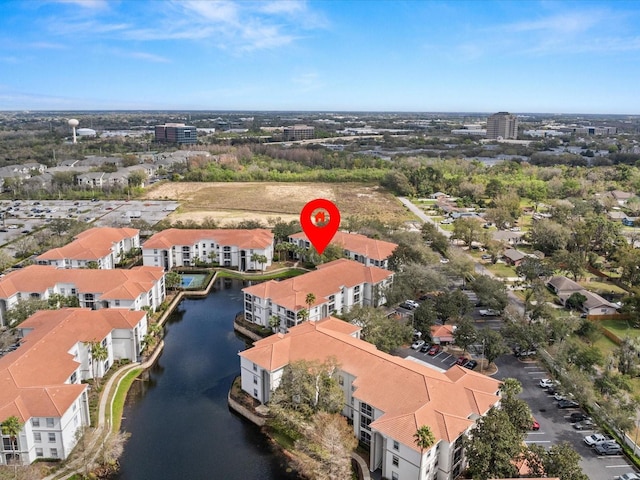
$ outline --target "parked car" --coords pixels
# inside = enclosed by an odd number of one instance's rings
[[[472,370],[477,366],[478,362],[474,360],[470,360],[463,365],[465,369],[466,368]]]
[[[413,300],[405,300],[404,304],[408,305],[411,309],[415,309],[419,307],[419,303]]]
[[[614,479],[621,480],[640,480],[640,475],[634,472],[629,472],[619,476],[615,476]]]
[[[539,385],[542,388],[548,388],[554,385],[555,385],[555,381],[551,379],[545,378],[540,380]]]
[[[618,455],[622,453],[622,447],[617,444],[602,444],[604,445],[599,445],[595,447],[595,452],[599,455]]]
[[[430,349],[427,351],[428,355],[433,356],[439,353],[441,350],[442,349],[440,345],[432,345]]]
[[[579,407],[579,403],[573,400],[567,399],[565,399],[558,402],[558,408],[564,409],[569,408],[575,408]]]
[[[571,423],[584,421],[585,420],[592,420],[589,416],[582,412],[574,412],[569,416],[569,420]]]
[[[418,340],[412,343],[411,348],[415,350],[419,350],[422,346],[424,346],[426,342],[423,340]]]
[[[491,309],[482,309],[478,311],[481,316],[499,316],[500,314],[501,313],[497,310]]]
[[[567,396],[565,395],[561,392],[555,392],[553,395],[554,400],[559,401],[567,399]]]
[[[461,356],[456,360],[456,364],[459,365],[464,366],[469,360],[469,359],[463,356]]]
[[[481,259],[486,260],[491,260],[492,256],[489,254],[483,254],[482,256],[481,254]]]
[[[573,424],[573,428],[577,430],[585,430],[592,429],[595,427],[595,423],[591,420],[588,419],[581,421]]]
[[[540,429],[540,425],[539,422],[537,422],[535,418],[532,417],[532,425],[531,430],[536,431],[537,431]]]
[[[426,343],[420,348],[420,352],[425,353],[427,353],[431,347],[431,344],[427,343]]]
[[[609,440],[611,440],[611,438],[606,436],[602,434],[597,433],[587,436],[584,437],[584,443],[591,447],[595,446],[597,443]]]

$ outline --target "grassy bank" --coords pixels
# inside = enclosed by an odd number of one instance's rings
[[[117,390],[112,398],[112,407],[111,411],[113,418],[111,419],[112,431],[119,431],[121,423],[123,410],[127,394],[132,384],[144,369],[141,368],[135,368],[127,373],[121,381]]]

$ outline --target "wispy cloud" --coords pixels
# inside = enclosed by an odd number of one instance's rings
[[[91,10],[105,10],[109,8],[109,4],[107,0],[55,0],[56,3],[73,4],[80,7]]]
[[[142,60],[157,63],[169,63],[171,62],[168,58],[158,55],[145,52],[129,52],[125,55],[133,58]]]
[[[36,49],[51,50],[60,50],[68,48],[68,47],[64,45],[59,43],[45,42],[32,42],[26,45],[26,46],[30,48]]]
[[[318,89],[324,86],[319,76],[316,72],[305,72],[307,73],[302,73],[292,78],[293,84],[297,87],[299,91],[303,92],[307,92]]]

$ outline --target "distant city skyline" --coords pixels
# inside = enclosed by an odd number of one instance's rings
[[[640,2],[632,1],[383,1],[255,1],[75,0],[15,1],[4,1],[0,26],[0,110],[190,110],[249,111],[486,112],[638,115],[640,111],[637,81],[640,76]]]

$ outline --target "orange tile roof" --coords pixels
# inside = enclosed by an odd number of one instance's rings
[[[192,245],[204,241],[212,241],[221,245],[232,246],[237,246],[244,249],[264,249],[273,243],[274,238],[272,232],[266,229],[178,229],[172,228],[161,231],[155,234],[151,237],[143,244],[143,248],[166,249],[176,245]]]
[[[316,300],[312,306],[319,305],[327,302],[329,296],[336,294],[342,286],[351,287],[365,283],[376,284],[393,276],[393,272],[378,267],[366,266],[358,262],[347,259],[340,259],[328,263],[319,265],[316,270],[290,279],[279,281],[268,281],[243,289],[243,292],[263,298],[269,298],[279,305],[294,311],[308,307],[305,302],[307,294],[314,293]]]
[[[448,325],[435,325],[430,327],[430,333],[432,338],[436,338],[436,337],[440,338],[444,337],[453,339],[453,334],[455,330],[453,325]]]
[[[21,324],[19,328],[34,329],[23,338],[21,346],[15,351],[0,358],[0,421],[12,415],[17,415],[23,422],[33,416],[60,416],[85,389],[86,385],[64,384],[79,365],[69,351],[79,342],[101,341],[115,328],[134,328],[145,316],[146,312],[115,309],[92,310],[79,308],[69,308],[57,310],[45,310],[37,312]]]
[[[73,284],[80,291],[86,293],[102,293],[101,298],[134,300],[141,294],[149,291],[164,275],[163,267],[136,267],[127,270],[121,269],[102,270],[96,269],[65,269],[47,265],[31,265],[22,269],[14,271],[0,279],[0,298],[8,298],[19,292],[38,293],[43,293],[49,288],[59,283]]]
[[[270,371],[277,370],[292,362],[304,359],[323,361],[332,356],[336,357],[342,370],[355,376],[355,397],[386,413],[375,421],[370,426],[418,451],[412,436],[421,425],[430,426],[437,440],[441,439],[452,442],[470,427],[475,422],[467,417],[473,414],[483,415],[500,400],[498,394],[500,382],[491,378],[456,365],[443,373],[426,366],[378,351],[373,345],[345,334],[335,328],[335,319],[316,322],[306,322],[290,329],[288,334],[274,335],[254,343],[254,347],[238,354]]]
[[[36,258],[39,260],[62,260],[64,259],[97,261],[99,259],[103,258],[111,253],[114,244],[126,239],[130,239],[139,235],[139,230],[130,228],[97,227],[89,229],[77,235],[73,241],[63,247],[51,249]]]
[[[367,257],[374,260],[382,261],[390,257],[398,245],[394,243],[370,238],[361,234],[337,231],[332,240],[331,244],[339,246],[344,249]],[[304,232],[300,232],[289,236],[297,240],[303,240],[308,241],[308,238]]]

